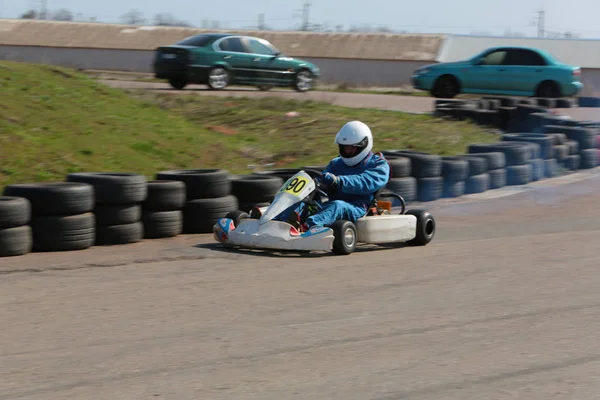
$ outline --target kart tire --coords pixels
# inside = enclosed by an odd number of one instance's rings
[[[74,182],[90,184],[94,187],[94,196],[95,204],[118,205],[138,203],[143,202],[147,196],[147,181],[145,176],[133,173],[87,172],[73,173],[67,175],[66,182]]]
[[[68,251],[83,250],[93,246],[95,241],[95,215],[91,212],[77,215],[61,216],[53,216],[33,217],[30,223],[32,231],[33,244],[32,248],[32,252]]]
[[[115,245],[129,244],[138,242],[142,240],[144,235],[144,228],[142,222],[134,222],[136,223],[125,224],[121,224],[106,226],[96,226],[96,245],[100,246]]]
[[[141,221],[143,225],[145,239],[152,239],[174,237],[182,233],[183,225],[183,214],[181,210],[165,211],[155,211],[143,210]]]
[[[480,152],[482,153],[477,153],[467,154],[470,156],[477,157],[481,157],[486,159],[488,163],[487,171],[491,170],[502,169],[506,167],[506,157],[504,153],[500,152]]]
[[[237,197],[238,201],[242,203],[247,203],[256,202],[256,203],[272,201],[277,193],[284,183],[284,180],[280,177],[276,176],[256,175],[241,175],[232,180],[232,187],[231,194]]]
[[[431,213],[425,210],[413,209],[405,212],[405,215],[414,215],[417,220],[416,231],[416,235],[414,239],[408,241],[408,244],[412,246],[422,246],[426,245],[431,242],[435,234],[436,228],[436,223],[434,218]]]
[[[506,169],[502,168],[497,169],[489,170],[487,171],[490,176],[490,182],[489,189],[498,189],[506,186],[507,178],[507,174]]]
[[[352,222],[344,220],[339,220],[330,225],[334,233],[334,240],[332,248],[332,252],[337,255],[348,255],[355,251],[358,237],[356,226]]]
[[[465,181],[469,174],[469,162],[466,160],[459,157],[453,156],[443,156],[442,159],[442,171],[441,175],[445,180],[454,181]]]
[[[5,229],[14,228],[26,225],[29,223],[31,216],[31,203],[27,199],[22,197],[0,196],[0,229]]]
[[[231,176],[227,170],[219,169],[193,169],[191,170],[171,170],[158,172],[156,175],[156,180],[169,180],[180,181],[184,183],[186,188],[186,201],[199,199],[220,198],[230,195],[231,189]]]
[[[140,205],[136,204],[130,204],[126,205],[99,205],[93,210],[96,218],[96,226],[105,226],[127,224],[138,222],[140,220],[142,213],[142,209]]]
[[[239,203],[239,209],[244,212],[249,213],[252,209],[253,207],[257,207],[261,208],[263,207],[267,207],[272,203],[268,202],[262,202],[258,203],[254,202],[249,202],[251,203]]]
[[[186,234],[212,233],[214,224],[221,218],[225,217],[229,211],[239,210],[239,204],[236,197],[232,195],[228,195],[220,198],[200,199],[191,200],[187,202],[183,210],[183,233]]]
[[[26,225],[15,227],[0,229],[0,257],[9,257],[23,255],[31,252],[33,243],[32,232],[31,226]]]
[[[465,194],[473,194],[480,193],[484,192],[488,190],[490,186],[490,176],[487,172],[485,173],[471,176],[467,178],[465,185]]]
[[[499,142],[495,143],[482,143],[472,144],[468,146],[468,154],[476,153],[501,152],[505,154],[506,160],[506,166],[519,165],[526,164],[528,160],[532,158],[532,153],[531,146],[527,146],[525,143],[515,142]]]
[[[236,227],[237,227],[241,221],[243,219],[247,219],[251,218],[249,214],[247,212],[240,210],[233,210],[235,211],[231,211],[224,217],[233,220],[235,228]]]
[[[86,183],[66,182],[42,182],[40,183],[30,183],[9,185],[4,188],[3,195],[11,197],[22,197],[27,199],[30,203],[32,217],[50,216],[57,215],[76,215],[91,212],[94,207],[94,187]]]
[[[488,162],[487,158],[481,157],[477,157],[474,155],[458,155],[457,157],[461,158],[467,161],[469,165],[469,171],[468,176],[475,176],[486,173],[488,170]]]
[[[152,180],[147,183],[148,193],[146,198],[142,205],[143,210],[152,211],[173,211],[180,210],[184,207],[186,200],[186,186],[184,182],[175,180]]]

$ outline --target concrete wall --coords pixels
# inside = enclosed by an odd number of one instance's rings
[[[89,49],[18,46],[0,46],[0,59],[37,63],[50,64],[73,68],[111,70],[148,73],[152,71],[153,51],[135,50]],[[400,86],[410,84],[409,79],[414,70],[429,62],[407,61],[351,60],[324,58],[307,58],[305,60],[313,62],[321,68],[323,76],[323,82],[334,84],[345,83],[353,85],[370,86]]]

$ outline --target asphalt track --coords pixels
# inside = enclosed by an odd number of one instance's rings
[[[437,218],[437,236],[428,247],[367,246],[351,256],[276,254],[261,252],[234,252],[218,248],[209,235],[187,235],[123,246],[96,247],[80,252],[33,254],[0,260],[0,320],[3,326],[0,347],[0,399],[259,399],[270,400],[293,399],[387,400],[404,399],[594,399],[600,391],[600,291],[600,255],[596,249],[600,234],[600,170],[590,170],[521,187],[509,187],[459,199],[440,200],[426,205]]]

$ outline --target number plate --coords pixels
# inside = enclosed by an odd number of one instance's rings
[[[295,177],[290,180],[287,184],[280,189],[279,193],[287,193],[291,194],[295,196],[299,195],[309,182],[307,178],[301,177]]]

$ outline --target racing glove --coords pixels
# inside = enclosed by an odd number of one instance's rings
[[[327,171],[324,175],[323,173],[322,181],[327,188],[337,188],[339,184],[340,180],[340,178],[333,174],[328,172]]]

